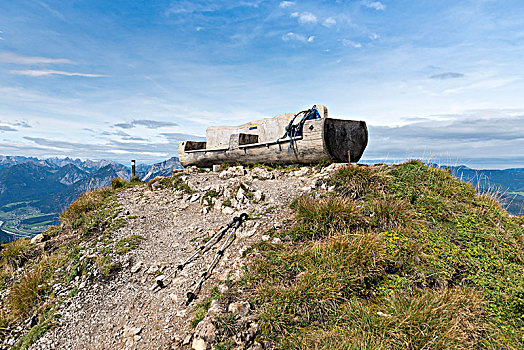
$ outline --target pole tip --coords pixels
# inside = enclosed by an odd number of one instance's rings
[[[191,292],[188,292],[187,295],[188,301],[187,299],[186,306],[190,304],[196,297],[195,293]]]

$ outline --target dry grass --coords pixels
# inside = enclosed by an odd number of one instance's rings
[[[381,229],[391,229],[405,225],[408,225],[413,219],[413,215],[410,207],[408,203],[401,199],[392,200],[394,199],[385,197],[370,200],[368,208],[370,220],[373,224]]]
[[[44,307],[44,302],[48,296],[52,282],[51,278],[55,270],[61,264],[61,260],[57,255],[50,257],[44,256],[34,267],[22,277],[20,281],[12,286],[7,301],[12,317],[17,318],[30,316],[34,313],[39,313],[40,309]]]
[[[31,244],[29,239],[19,239],[12,242],[1,246],[0,257],[2,267],[8,272],[12,272],[22,266],[37,253],[32,244]]]
[[[107,188],[100,189],[96,189],[90,192],[85,193],[79,196],[78,199],[73,202],[68,209],[60,214],[61,222],[67,228],[73,229],[81,227],[85,222],[87,214],[103,207],[107,198],[113,194],[112,190]]]
[[[484,337],[486,332],[484,309],[485,303],[478,293],[469,289],[460,288],[458,289],[430,290],[414,295],[395,294],[380,308],[365,301],[353,299],[344,304],[340,309],[337,323],[329,325],[328,329],[315,328],[283,343],[280,349],[445,349],[471,349],[483,344],[489,346]]]
[[[337,192],[346,197],[354,199],[358,199],[376,191],[381,191],[388,182],[387,167],[374,167],[353,165],[347,167],[341,168],[335,175],[330,182],[331,185],[335,185]]]
[[[385,246],[380,236],[371,234],[363,235],[343,235],[320,242],[306,244],[301,247],[276,250],[270,259],[263,259],[252,265],[251,276],[257,276],[255,283],[263,305],[261,313],[266,321],[264,326],[274,332],[286,334],[292,333],[295,327],[313,322],[324,322],[331,317],[332,310],[353,295],[366,296],[368,284],[374,284],[385,268]]]
[[[362,223],[363,216],[360,209],[353,200],[346,198],[329,197],[319,198],[304,197],[299,199],[294,205],[297,213],[298,221],[294,235],[300,239],[306,239],[326,237],[337,231],[342,230],[348,227],[354,227]]]

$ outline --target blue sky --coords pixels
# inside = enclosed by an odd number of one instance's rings
[[[295,112],[319,103],[328,106],[331,116],[366,120],[370,130],[370,143],[365,153],[365,159],[429,158],[440,162],[488,168],[524,167],[524,2],[520,0],[423,1],[392,0],[314,1],[102,1],[0,0],[0,155],[61,156],[146,162],[159,161],[175,155],[178,140],[204,135],[206,127],[212,125],[232,125],[287,112]]]

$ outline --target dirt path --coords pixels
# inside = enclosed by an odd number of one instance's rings
[[[289,203],[297,196],[311,189],[322,174],[306,176],[312,168],[305,168],[288,174],[277,171],[270,172],[263,169],[247,171],[234,168],[227,173],[211,173],[185,172],[183,178],[195,193],[191,195],[165,188],[151,191],[142,186],[127,189],[119,193],[118,202],[122,204],[128,223],[114,234],[116,240],[138,234],[144,238],[138,248],[121,257],[123,269],[107,283],[95,279],[84,284],[78,294],[59,310],[61,316],[58,327],[46,333],[31,349],[175,349],[189,331],[194,303],[185,307],[186,295],[212,259],[214,251],[188,265],[167,287],[158,291],[151,290],[157,276],[168,273],[194,252],[196,247],[226,224],[236,215],[244,211],[256,218],[245,223],[239,231],[234,242],[229,246],[210,279],[206,281],[198,296],[200,300],[207,296],[212,286],[223,280],[238,278],[243,264],[242,254],[252,242],[261,240],[264,233],[271,227],[279,227],[291,214]],[[217,192],[214,208],[208,208],[202,198],[210,189]],[[229,200],[234,208],[219,205]]]

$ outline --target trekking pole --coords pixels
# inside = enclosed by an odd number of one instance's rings
[[[201,287],[203,283],[207,278],[210,273],[214,268],[217,261],[222,257],[230,239],[243,222],[249,217],[246,213],[242,213],[239,217],[235,217],[233,220],[235,223],[232,230],[227,237],[225,241],[220,248],[216,253],[211,263],[205,272],[201,276],[199,281],[194,288],[193,291],[188,292],[187,295],[188,299],[186,303],[186,306],[190,304],[196,297],[196,293]]]
[[[235,217],[234,219],[218,232],[204,244],[199,247],[193,254],[182,263],[177,266],[169,275],[162,279],[157,279],[156,284],[152,289],[156,289],[156,287],[162,288],[166,286],[166,281],[169,279],[179,271],[182,271],[185,266],[190,263],[192,259],[205,250],[210,246],[212,242],[216,240],[215,245],[219,241],[225,232],[233,226],[236,222],[237,218]]]

